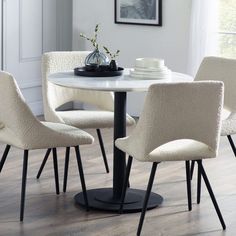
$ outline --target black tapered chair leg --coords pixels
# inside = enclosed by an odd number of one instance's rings
[[[130,172],[132,164],[133,157],[129,156],[127,166],[126,168],[125,179],[122,191],[121,198],[121,202],[119,212],[121,215],[123,211],[123,207],[126,193],[127,187],[129,187],[129,180]]]
[[[191,211],[192,209],[192,201],[191,186],[190,171],[190,161],[186,161],[185,163],[186,167],[186,175],[187,189],[188,205],[188,210]]]
[[[51,151],[50,147],[49,150],[48,148],[44,158],[39,170],[36,177],[38,180],[40,177],[42,172],[47,161]]]
[[[57,152],[56,148],[53,148],[53,158],[54,172],[55,180],[56,194],[60,194],[59,183],[58,168],[57,153]]]
[[[233,151],[236,158],[236,147],[235,146],[232,138],[231,135],[227,135],[228,140]]]
[[[105,167],[107,173],[109,173],[109,168],[107,159],[105,150],[102,137],[100,129],[96,129],[99,142],[101,150],[104,163]]]
[[[128,183],[127,187],[130,188],[130,181],[128,181]]]
[[[70,147],[67,147],[66,149],[65,160],[64,173],[63,188],[63,192],[65,193],[67,188],[67,184],[68,172],[69,163],[70,151]]]
[[[128,178],[128,182],[127,187],[130,188],[130,180]],[[126,170],[127,172],[127,167],[128,163],[126,165]]]
[[[199,166],[198,165],[198,169],[197,182],[197,204],[200,204],[201,196],[201,171]]]
[[[200,167],[200,171],[205,183],[207,188],[212,201],[218,216],[222,226],[223,230],[227,229],[226,228],[226,226],[220,210],[217,202],[213,192],[209,181],[203,166],[201,160],[196,161],[198,162],[198,166]]]
[[[20,215],[20,221],[23,221],[24,217],[25,200],[26,185],[27,177],[28,160],[28,150],[24,150],[23,166],[22,177],[22,183],[21,194],[21,198]]]
[[[194,171],[195,161],[193,160],[192,159],[191,164],[190,177],[192,181]]]
[[[2,158],[0,164],[0,172],[1,172],[7,157],[11,146],[10,145],[6,145]]]
[[[153,163],[151,172],[147,188],[144,200],[142,211],[139,223],[137,232],[137,236],[140,236],[144,220],[146,211],[147,210],[147,206],[149,199],[151,191],[153,184],[154,179],[156,171],[156,170],[158,163],[154,162],[156,163]]]
[[[85,204],[86,210],[89,211],[89,207],[87,193],[85,181],[84,176],[82,163],[81,158],[79,147],[80,146],[76,146],[75,149],[77,160],[77,161],[79,172],[81,183],[83,193]]]

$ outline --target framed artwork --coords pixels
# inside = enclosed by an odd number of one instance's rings
[[[162,26],[162,0],[115,0],[115,23],[122,24],[126,24],[145,25]]]

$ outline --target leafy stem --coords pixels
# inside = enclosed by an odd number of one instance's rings
[[[91,43],[96,50],[99,50],[99,46],[97,41],[98,37],[99,28],[99,24],[96,24],[94,31],[94,33],[92,37],[89,37],[82,33],[80,33],[80,37],[84,38],[85,39]],[[120,52],[120,50],[115,51],[117,52],[112,53],[107,47],[103,46],[104,51],[105,49],[106,54],[108,54],[111,60],[115,60],[116,56],[117,58]]]
[[[118,50],[114,53],[111,52],[107,47],[103,46],[104,49],[106,53],[110,56],[111,60],[115,60],[116,56],[117,58],[120,52],[120,50]]]
[[[91,42],[93,46],[96,50],[99,50],[99,46],[97,42],[98,33],[99,29],[99,24],[98,24],[95,26],[94,35],[93,37],[88,37],[82,33],[80,33],[80,37],[81,37]]]

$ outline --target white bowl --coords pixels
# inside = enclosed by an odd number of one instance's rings
[[[135,67],[140,68],[156,68],[163,67],[164,65],[164,59],[154,58],[137,58],[135,62]]]

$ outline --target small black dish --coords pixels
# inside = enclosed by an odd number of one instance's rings
[[[97,71],[101,72],[108,71],[109,71],[110,67],[109,65],[101,65],[99,66]]]
[[[123,74],[124,68],[120,67],[119,66],[117,71],[112,71],[108,68],[107,70],[101,70],[99,69],[95,71],[89,71],[85,68],[87,67],[77,67],[79,68],[74,68],[74,74],[78,76],[93,77],[106,77],[121,76]]]
[[[99,67],[99,65],[97,64],[88,64],[90,65],[86,65],[85,68],[86,71],[97,71]]]

